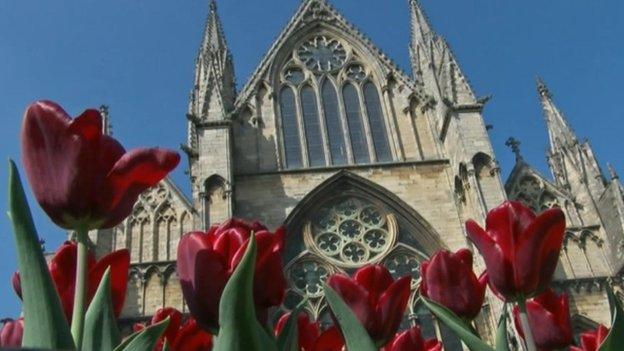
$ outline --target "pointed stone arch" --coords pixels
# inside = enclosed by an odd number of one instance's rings
[[[207,229],[212,224],[219,223],[227,219],[230,215],[230,203],[229,199],[230,195],[230,183],[223,177],[217,174],[213,174],[204,181],[203,213],[204,223]]]
[[[354,196],[363,198],[391,213],[396,219],[399,229],[396,236],[396,241],[415,248],[427,255],[431,255],[436,251],[447,247],[441,237],[431,225],[419,213],[393,193],[378,184],[345,170],[343,170],[328,179],[305,196],[291,212],[284,223],[289,234],[286,240],[285,261],[288,262],[306,249],[303,236],[305,227],[311,216],[316,211],[332,197],[341,196]]]

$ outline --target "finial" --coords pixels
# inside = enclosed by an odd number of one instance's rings
[[[112,135],[112,127],[110,122],[109,111],[109,106],[107,105],[102,105],[99,107],[99,111],[102,117],[102,130],[103,134],[108,135]]]
[[[552,94],[550,92],[548,88],[544,82],[541,77],[537,76],[536,79],[537,88],[539,95],[547,98],[552,98]]]
[[[209,4],[209,8],[211,12],[216,12],[217,10],[217,5],[216,0],[210,0]]]
[[[614,180],[619,179],[619,177],[616,171],[610,163],[607,163],[607,165],[610,175],[611,179]]]
[[[513,137],[510,137],[505,143],[505,145],[509,147],[515,155],[516,156],[516,160],[518,161],[523,159],[521,155],[519,146],[521,145],[521,142]]]

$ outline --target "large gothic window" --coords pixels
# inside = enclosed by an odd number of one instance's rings
[[[303,88],[301,92],[301,101],[305,130],[309,162],[310,166],[325,166],[325,158],[319,116],[318,112],[316,94],[313,88],[308,85]]]
[[[371,71],[363,64],[364,60],[348,45],[337,39],[324,35],[318,35],[307,39],[296,47],[280,74],[281,91],[278,99],[281,118],[283,168],[290,169],[350,164],[368,164],[374,162],[391,162],[393,159],[379,86]]]
[[[295,96],[291,88],[286,87],[282,89],[280,102],[281,110],[283,134],[284,139],[285,159],[287,168],[298,168],[302,166],[301,159],[301,150],[299,132],[297,117],[297,112]]]

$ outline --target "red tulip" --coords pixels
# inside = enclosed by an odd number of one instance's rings
[[[218,331],[218,314],[221,295],[227,282],[244,255],[251,234],[254,233],[257,245],[257,254],[254,275],[254,300],[259,321],[266,323],[269,308],[280,305],[285,294],[286,282],[283,272],[281,253],[282,255],[284,230],[280,227],[273,235],[262,224],[255,222],[250,224],[236,219],[232,219],[219,226],[212,226],[207,233],[194,232],[184,235],[179,242],[177,258],[177,269],[185,299],[191,313],[202,327],[210,331]]]
[[[300,350],[305,351],[312,351],[316,341],[320,335],[320,330],[317,322],[311,322],[307,314],[302,312],[297,316],[298,338],[298,342]],[[290,312],[281,317],[275,327],[274,331],[276,336],[279,336],[283,330],[290,317]]]
[[[157,310],[152,318],[150,324],[155,324],[169,318],[169,323],[163,335],[158,341],[153,351],[163,351],[165,342],[167,342],[169,351],[210,351],[212,347],[212,336],[206,332],[199,328],[195,320],[191,318],[187,320],[183,325],[182,320],[183,314],[174,308],[169,307]],[[135,324],[133,328],[135,332],[142,330],[147,327],[142,324]]]
[[[572,329],[570,321],[569,303],[567,294],[563,293],[558,296],[549,288],[546,292],[526,302],[527,313],[530,327],[534,338],[535,343],[538,348],[547,350],[563,348],[572,344]],[[524,339],[524,332],[521,325],[519,315],[519,309],[516,305],[513,310],[514,320],[519,335]]]
[[[401,322],[410,294],[411,277],[407,276],[394,281],[388,270],[380,265],[368,265],[356,271],[353,279],[340,274],[333,274],[328,281],[329,286],[335,290],[352,310],[378,346],[383,346],[394,336]]]
[[[24,167],[35,197],[44,210],[56,224],[65,229],[90,229],[109,228],[118,224],[129,215],[138,196],[148,188],[157,184],[179,163],[180,157],[176,152],[160,149],[136,149],[127,153],[120,143],[108,135],[103,135],[101,115],[97,110],[88,110],[73,120],[68,115],[59,105],[50,101],[37,101],[28,107],[24,117],[22,133],[22,151]]]
[[[0,331],[0,348],[20,348],[22,343],[22,339],[24,330],[24,323],[23,318],[20,318],[16,320],[10,319],[5,319],[0,321],[3,325]]]
[[[110,266],[111,296],[116,318],[120,315],[124,304],[127,285],[128,272],[130,261],[130,256],[128,250],[124,249],[110,253],[97,262],[93,254],[89,252],[87,265],[88,273],[87,300],[87,307],[94,296],[101,280],[107,268]],[[48,263],[48,268],[60,299],[67,320],[71,323],[75,289],[77,257],[77,246],[75,242],[68,241],[63,244]],[[19,276],[16,272],[13,279],[14,288],[17,294],[21,299],[21,286]]]
[[[321,333],[314,343],[312,351],[346,351],[344,340],[340,331],[337,327],[334,326]]]
[[[546,289],[551,279],[557,264],[565,230],[565,217],[562,211],[557,208],[547,210],[536,216],[529,208],[518,202],[506,202],[488,213],[486,221],[486,230],[482,229],[477,223],[471,220],[466,222],[467,233],[479,250],[484,258],[489,278],[489,284],[507,300],[512,301],[537,295]]]
[[[385,351],[442,351],[442,345],[438,340],[434,339],[424,340],[421,334],[421,330],[417,325],[408,330],[395,336],[393,340],[382,350]]]
[[[581,347],[572,346],[569,351],[597,351],[605,340],[609,333],[609,329],[603,325],[599,325],[599,326],[596,330],[584,333],[583,332],[580,337]]]
[[[453,254],[447,251],[439,251],[429,260],[422,263],[420,268],[422,277],[420,289],[421,295],[430,299],[448,308],[460,317],[470,320],[475,318],[483,305],[487,281],[487,277],[483,274],[479,279],[472,270],[473,260],[472,253],[466,249],[462,249]]]

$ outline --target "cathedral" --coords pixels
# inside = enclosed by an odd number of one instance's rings
[[[550,140],[547,159],[553,178],[541,174],[521,157],[517,141],[510,139],[508,144],[516,154],[516,164],[507,182],[503,182],[482,112],[487,99],[476,96],[447,42],[433,30],[418,0],[408,0],[411,25],[410,53],[412,74],[406,74],[326,0],[304,0],[240,91],[235,88],[234,62],[218,14],[215,0],[211,0],[197,58],[186,118],[188,137],[182,148],[187,157],[191,196],[189,200],[170,179],[141,195],[131,216],[117,227],[90,234],[99,255],[122,248],[130,249],[132,263],[123,320],[127,325],[147,319],[158,309],[167,305],[186,311],[175,267],[176,251],[180,236],[192,230],[203,230],[232,216],[260,220],[272,229],[284,224],[287,234],[283,260],[289,289],[281,310],[288,310],[307,297],[306,312],[325,323],[330,320],[321,285],[334,272],[350,272],[368,263],[382,263],[396,276],[412,275],[414,292],[403,324],[419,323],[426,337],[439,336],[447,350],[462,350],[461,342],[418,303],[419,262],[440,249],[474,248],[465,235],[464,222],[471,217],[482,224],[488,211],[508,198],[521,201],[537,211],[556,206],[566,211],[568,227],[554,284],[557,289],[569,292],[573,326],[579,331],[611,322],[605,290],[610,283],[621,289],[624,258],[624,188],[612,170],[607,178],[602,172],[589,143],[578,139],[543,82],[536,86]],[[501,303],[490,295],[475,325],[481,334],[492,338]],[[485,267],[478,256],[475,269],[479,274]]]

